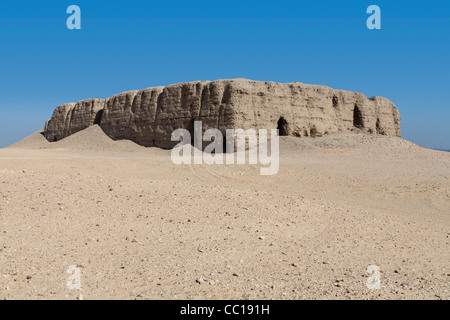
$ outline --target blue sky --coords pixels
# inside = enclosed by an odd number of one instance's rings
[[[122,91],[196,80],[214,80],[224,78],[247,78],[255,80],[286,82],[296,81],[361,92],[369,96],[383,96],[392,100],[400,109],[403,137],[426,147],[450,149],[450,0],[407,1],[354,0],[346,1],[289,1],[285,0],[171,1],[86,1],[80,0],[62,1],[3,1],[0,7],[0,148],[9,145],[40,129],[58,104],[89,98],[105,98]],[[67,7],[72,4],[80,6],[82,13],[82,30],[67,30]],[[382,30],[368,30],[366,8],[373,3],[381,8]]]

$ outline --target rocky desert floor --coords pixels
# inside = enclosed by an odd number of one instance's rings
[[[351,133],[315,138],[281,137],[279,173],[273,176],[261,176],[258,165],[173,165],[168,150],[140,147],[129,141],[111,141],[97,125],[55,143],[48,143],[39,132],[10,147],[0,150],[0,299],[316,299],[450,299],[450,153],[425,149],[399,138]],[[81,290],[67,288],[68,267],[75,265],[80,272]],[[372,274],[366,271],[371,264],[380,267],[380,288],[371,290],[365,285]]]

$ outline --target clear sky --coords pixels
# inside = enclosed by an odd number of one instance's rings
[[[364,0],[334,1],[241,0],[125,1],[72,0],[44,1],[17,1],[1,1],[0,10],[0,147],[7,146],[42,128],[46,119],[50,118],[55,107],[63,103],[90,98],[105,98],[120,92],[187,81],[229,78],[247,78],[255,80],[320,84],[334,88],[361,92],[369,96],[384,96],[396,103],[402,117],[403,137],[426,147],[450,149],[450,0],[406,1]],[[381,8],[381,30],[370,30],[366,27],[367,7],[374,4]],[[67,7],[73,4],[81,8],[81,30],[67,30]]]

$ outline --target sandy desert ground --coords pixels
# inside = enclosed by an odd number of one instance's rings
[[[39,132],[11,147],[0,150],[0,299],[78,299],[123,299],[450,299],[450,153],[424,149],[400,138],[350,133],[317,138],[281,137],[279,174],[272,176],[260,176],[258,165],[173,165],[168,150],[141,147],[129,141],[111,141],[97,125],[50,145]],[[369,265],[379,266],[381,273],[381,289],[370,290],[366,285]],[[75,264],[81,272],[81,291],[67,288],[68,268]]]

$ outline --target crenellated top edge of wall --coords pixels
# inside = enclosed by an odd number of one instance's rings
[[[231,84],[248,83],[271,84],[276,85],[299,85],[304,87],[317,88],[317,89],[321,88],[327,90],[333,91],[337,93],[341,92],[346,93],[350,93],[359,95],[370,100],[381,99],[390,100],[386,98],[379,96],[373,96],[369,98],[365,94],[360,92],[342,89],[335,89],[328,86],[315,84],[309,84],[301,82],[288,82],[286,83],[270,81],[254,80],[243,78],[234,78],[232,79],[202,80],[198,80],[185,82],[181,82],[163,86],[148,87],[143,89],[130,90],[118,93],[106,98],[88,98],[80,100],[76,102],[72,102],[64,103],[56,107],[57,108],[67,106],[73,106],[78,103],[92,101],[102,101],[110,99],[116,97],[124,95],[138,93],[146,91],[161,91],[167,88],[177,87],[179,86],[202,83],[200,84],[219,83],[229,83]]]

